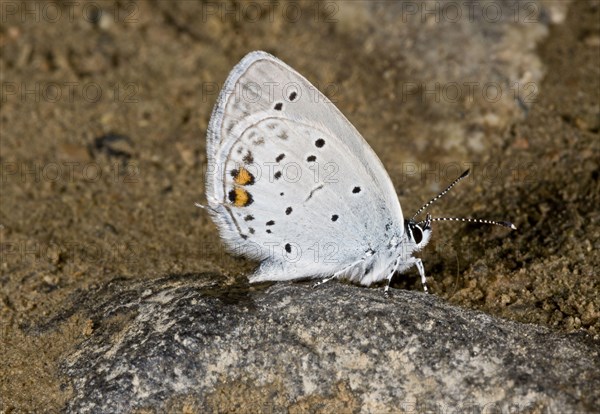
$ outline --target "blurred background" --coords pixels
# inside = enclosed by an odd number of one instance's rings
[[[364,136],[388,169],[406,216],[469,167],[472,176],[431,209],[437,215],[513,220],[519,231],[451,223],[436,223],[432,241],[422,255],[433,293],[453,303],[517,321],[536,323],[564,333],[582,330],[599,335],[599,247],[600,12],[599,1],[446,1],[223,1],[93,1],[0,1],[1,138],[0,273],[1,352],[6,362],[0,368],[0,391],[11,398],[4,403],[21,411],[61,408],[68,396],[56,373],[56,360],[84,338],[86,323],[75,315],[58,328],[34,334],[38,323],[64,311],[74,294],[102,286],[115,279],[138,280],[177,274],[209,272],[224,286],[242,286],[256,264],[227,254],[209,217],[193,203],[204,202],[205,144],[206,128],[219,91],[231,68],[249,51],[266,50],[295,68],[331,99]],[[395,278],[394,288],[421,289],[417,271]]]

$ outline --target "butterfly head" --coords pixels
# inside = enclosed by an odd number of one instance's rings
[[[424,221],[417,222],[412,219],[406,221],[405,228],[406,233],[408,238],[411,243],[414,243],[416,250],[420,250],[427,245],[430,240],[432,232],[431,223],[431,217],[428,213]]]

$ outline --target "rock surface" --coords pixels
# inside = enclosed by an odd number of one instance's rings
[[[543,328],[496,319],[482,313],[450,306],[435,295],[393,289],[392,298],[384,298],[381,289],[366,289],[334,282],[314,289],[308,284],[278,284],[258,291],[217,289],[208,275],[184,275],[143,282],[115,282],[95,294],[93,303],[84,298],[78,302],[95,326],[91,335],[63,365],[64,373],[73,381],[74,393],[68,407],[68,412],[127,412],[148,407],[166,411],[185,408],[190,412],[358,412],[370,413],[395,412],[550,412],[554,413],[591,412],[600,405],[600,359],[598,343],[575,335],[560,335]]]

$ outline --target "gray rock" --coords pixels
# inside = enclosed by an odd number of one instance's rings
[[[141,282],[117,281],[76,301],[72,311],[82,312],[92,320],[94,328],[89,337],[62,365],[62,370],[69,377],[74,392],[68,406],[68,412],[129,412],[136,409],[197,412],[402,412],[491,413],[534,412],[590,412],[600,407],[600,363],[598,343],[581,334],[560,335],[539,327],[500,320],[478,312],[453,307],[432,294],[395,290],[390,298],[383,297],[382,289],[362,288],[335,282],[313,289],[311,284],[278,284],[268,287],[215,287],[213,274],[194,274]]]

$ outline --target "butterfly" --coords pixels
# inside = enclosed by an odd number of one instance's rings
[[[468,171],[456,179],[449,187],[426,204],[410,219],[405,219],[392,182],[381,161],[360,134],[332,102],[299,73],[277,58],[265,52],[257,51],[248,54],[233,68],[224,85],[212,113],[207,133],[206,207],[219,230],[220,236],[230,250],[245,257],[260,261],[260,267],[249,277],[250,282],[277,281],[316,278],[323,282],[339,278],[367,286],[387,279],[386,294],[394,274],[416,266],[427,292],[425,271],[421,259],[413,256],[430,242],[433,221],[454,220],[481,222],[515,228],[511,223],[474,219],[432,218],[429,214],[419,222],[415,217],[467,175]]]

